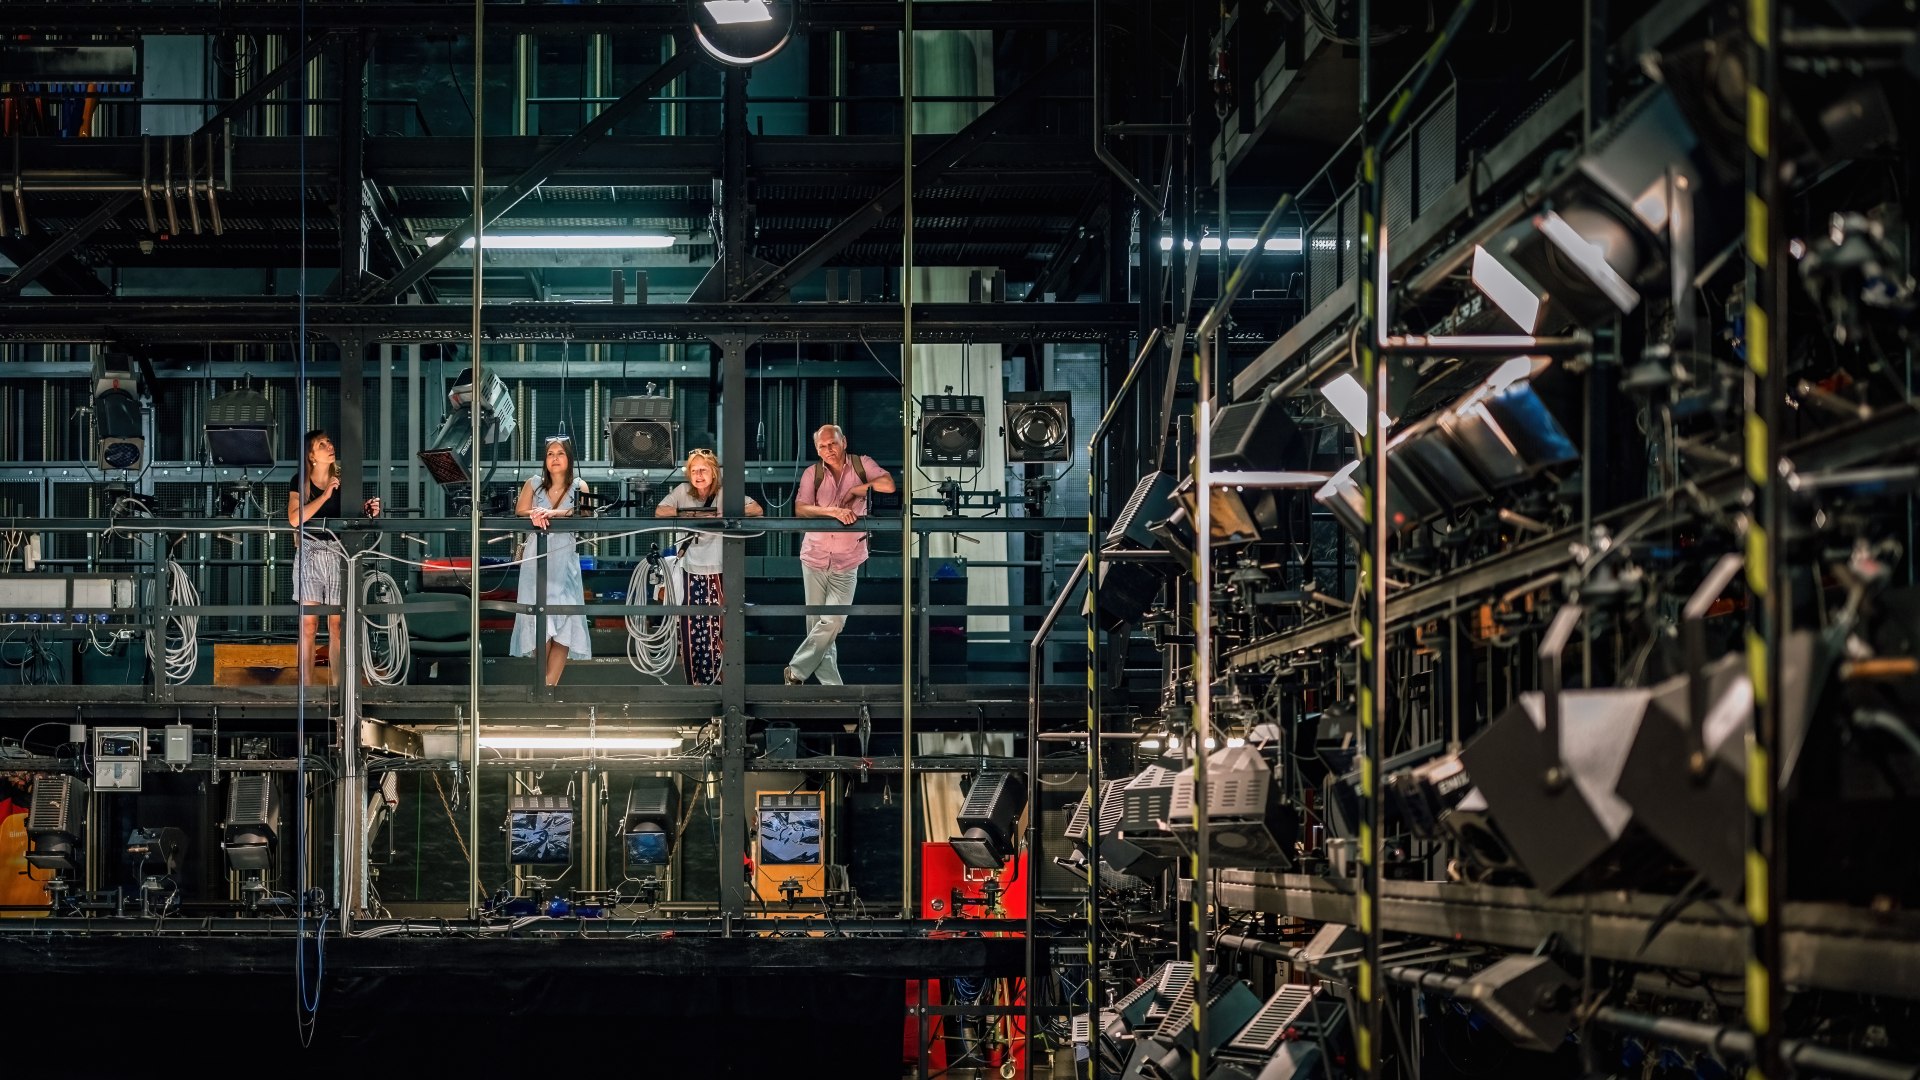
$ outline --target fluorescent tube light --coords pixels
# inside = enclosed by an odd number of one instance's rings
[[[717,25],[733,25],[772,21],[772,14],[766,0],[706,0],[703,6]]]
[[[678,749],[684,740],[679,736],[525,736],[481,735],[478,746],[485,749],[566,750],[661,750]]]
[[[675,237],[659,234],[489,234],[484,235],[484,248],[492,250],[594,250],[661,249],[672,247],[677,241]],[[428,236],[424,240],[430,247],[444,240],[444,236]],[[470,251],[474,242],[470,236],[461,246]]]

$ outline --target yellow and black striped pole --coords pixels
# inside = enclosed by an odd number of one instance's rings
[[[1359,820],[1353,857],[1357,865],[1354,924],[1364,940],[1363,954],[1355,971],[1353,1028],[1359,1075],[1369,1080],[1381,1077],[1382,1024],[1379,978],[1383,933],[1378,923],[1382,818],[1379,794],[1379,763],[1383,745],[1381,724],[1386,694],[1386,555],[1384,417],[1387,408],[1389,371],[1379,351],[1380,273],[1379,229],[1385,197],[1371,127],[1371,13],[1369,0],[1359,0],[1357,25],[1359,42],[1358,100],[1362,154],[1359,196],[1356,362],[1367,395],[1367,422],[1361,436],[1362,466],[1358,474],[1366,525],[1363,548],[1357,556],[1357,587],[1362,594],[1356,710],[1358,728]]]
[[[1754,698],[1753,726],[1747,740],[1748,834],[1745,895],[1749,924],[1745,1017],[1756,1042],[1751,1076],[1761,1080],[1786,1080],[1779,1028],[1782,986],[1780,917],[1784,879],[1782,860],[1783,823],[1777,798],[1780,755],[1780,657],[1788,610],[1779,564],[1785,496],[1779,466],[1779,413],[1784,394],[1786,286],[1782,224],[1777,85],[1778,0],[1747,0],[1747,92],[1745,341],[1746,469],[1750,513],[1746,538],[1746,568],[1753,601],[1746,645]]]

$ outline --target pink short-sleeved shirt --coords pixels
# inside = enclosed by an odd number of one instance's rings
[[[799,557],[803,565],[814,569],[842,572],[856,568],[867,560],[867,532],[834,522],[827,531],[810,531],[804,534]],[[822,464],[811,465],[802,473],[795,500],[800,503],[825,506],[846,506],[859,517],[867,516],[868,502],[864,495],[849,503],[843,493],[863,483],[850,461],[837,477]],[[870,457],[862,455],[860,461],[868,483],[891,475]]]

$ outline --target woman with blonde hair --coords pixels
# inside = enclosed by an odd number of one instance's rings
[[[545,532],[550,520],[576,515],[575,493],[588,490],[585,482],[577,476],[571,439],[558,435],[546,441],[543,472],[529,478],[520,491],[515,514],[530,518],[535,528]],[[545,537],[546,579],[544,601],[537,600],[537,565],[532,558],[521,559],[517,600],[519,604],[584,605],[584,583],[573,532],[551,532]],[[542,655],[545,685],[557,685],[567,660],[592,658],[589,627],[584,614],[546,615],[547,639]],[[532,614],[516,614],[510,649],[513,656],[533,656],[536,651],[537,618]]]
[[[713,450],[701,448],[690,451],[685,466],[688,480],[672,489],[655,508],[657,517],[717,517],[720,492],[720,464]],[[689,532],[678,548],[686,583],[685,604],[722,606],[725,602],[722,587],[722,536],[712,532]],[[720,615],[681,616],[682,658],[689,684],[708,685],[721,682],[722,619]],[[744,502],[747,516],[763,516],[764,510],[749,496]]]

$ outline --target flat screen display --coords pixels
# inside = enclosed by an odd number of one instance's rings
[[[821,865],[821,809],[814,808],[759,809],[758,836],[762,865]]]
[[[517,810],[509,814],[510,862],[514,864],[569,864],[572,860],[574,813],[570,810]]]

